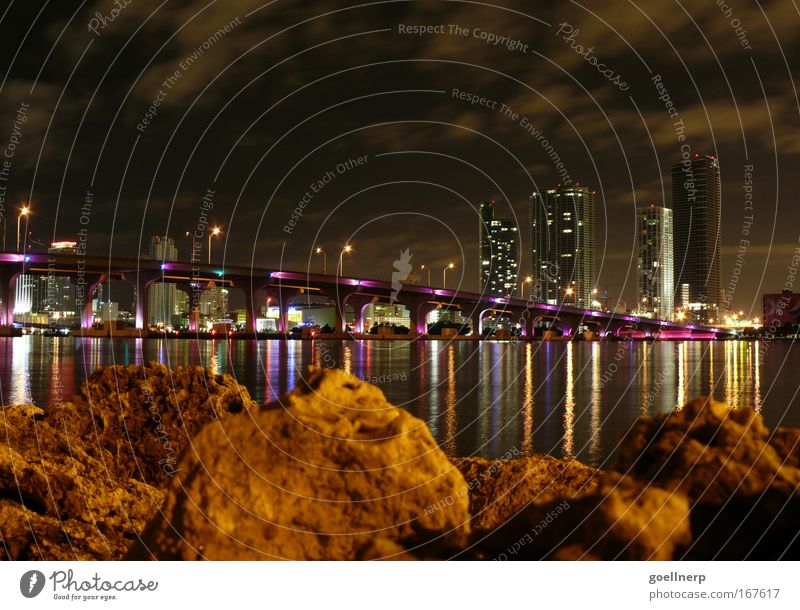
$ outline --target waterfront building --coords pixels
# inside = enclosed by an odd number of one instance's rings
[[[530,196],[529,211],[531,276],[533,281],[532,298],[537,302],[574,305],[589,308],[596,302],[595,233],[595,193],[585,186],[560,186],[556,188],[534,193]]]
[[[679,306],[692,322],[709,323],[718,318],[719,303],[722,297],[720,267],[721,259],[720,224],[721,202],[721,189],[719,163],[714,157],[696,154],[672,166],[672,201],[674,228],[674,272]]]
[[[663,320],[672,320],[674,312],[673,241],[672,210],[668,208],[652,205],[637,207],[636,224],[638,310],[648,316]]]
[[[518,227],[514,221],[494,218],[494,201],[486,201],[481,203],[479,234],[480,268],[481,292],[502,296],[510,296],[515,294],[519,270],[519,240]]]

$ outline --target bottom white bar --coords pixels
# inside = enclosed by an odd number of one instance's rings
[[[573,608],[584,602],[588,607],[647,608],[728,608],[732,607],[780,609],[800,607],[795,562],[704,563],[628,562],[522,563],[433,562],[305,563],[277,562],[264,563],[226,562],[182,563],[128,562],[18,562],[0,564],[0,592],[3,608],[96,607],[123,609],[160,608],[179,603],[226,604],[261,602],[265,608],[396,609],[447,607],[486,609],[509,607],[554,607]]]

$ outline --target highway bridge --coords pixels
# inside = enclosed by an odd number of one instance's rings
[[[107,257],[58,253],[7,253],[0,253],[0,326],[10,326],[13,322],[16,280],[21,274],[67,276],[75,284],[82,311],[81,326],[88,329],[92,324],[92,297],[96,288],[105,282],[121,280],[133,283],[135,294],[135,328],[147,329],[147,289],[155,282],[171,282],[190,296],[190,330],[198,330],[200,294],[211,286],[242,289],[245,298],[246,330],[256,332],[256,318],[266,302],[278,307],[278,332],[289,332],[288,311],[291,304],[308,300],[309,295],[323,296],[335,304],[336,333],[345,333],[345,313],[347,305],[353,309],[354,332],[364,332],[364,310],[371,303],[395,303],[404,305],[410,313],[411,333],[425,334],[427,330],[426,318],[429,313],[440,307],[460,309],[463,316],[471,320],[473,332],[480,333],[486,316],[507,315],[518,321],[523,335],[532,338],[534,326],[546,326],[568,336],[583,328],[594,331],[600,336],[637,333],[641,336],[676,338],[719,338],[736,334],[732,330],[573,307],[544,304],[517,297],[505,297],[405,283],[397,292],[388,281],[275,269],[207,264],[199,262],[163,261],[144,258]]]

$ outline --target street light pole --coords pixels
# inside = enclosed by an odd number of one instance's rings
[[[344,247],[340,253],[339,262],[339,275],[343,277],[343,257],[344,253],[350,253],[352,250],[352,246],[348,244],[344,246]]]
[[[426,270],[427,272],[427,286],[431,287],[431,277],[430,273],[431,273],[430,267],[425,265],[421,265],[421,270]]]
[[[322,273],[323,275],[327,275],[327,257],[326,253],[321,247],[317,247],[315,252],[323,257],[322,268]]]
[[[532,282],[532,278],[531,276],[527,276],[524,280],[524,281],[520,282],[520,297],[524,299],[524,286],[526,283],[530,283]]]
[[[196,239],[193,232],[187,231],[185,233],[185,237],[191,238],[192,247],[190,259],[191,262],[195,262],[196,248]]]
[[[212,252],[211,247],[212,249],[212,238],[222,233],[220,227],[214,227],[209,234],[208,243],[208,264],[211,265]]]
[[[446,288],[446,273],[448,269],[452,269],[456,266],[451,262],[443,269],[443,288]]]
[[[27,227],[27,218],[29,214],[29,207],[23,206],[20,210],[18,217],[17,230],[16,251],[20,253],[20,245],[21,239],[20,241],[21,220],[24,215],[26,218],[26,229]]]

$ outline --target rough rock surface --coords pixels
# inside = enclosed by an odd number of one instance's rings
[[[622,442],[616,469],[669,490],[680,490],[688,495],[692,503],[692,530],[694,540],[684,556],[696,559],[752,559],[797,558],[800,553],[800,524],[795,517],[800,511],[799,430],[778,429],[772,435],[763,423],[761,416],[750,408],[730,409],[726,405],[707,398],[699,398],[686,405],[682,410],[658,418],[640,418]]]
[[[405,549],[414,555],[447,554],[444,550],[464,547],[469,533],[468,499],[465,480],[440,450],[423,421],[388,403],[381,390],[334,369],[310,369],[293,392],[252,416],[229,418],[203,428],[194,441],[194,450],[184,456],[162,512],[145,530],[142,543],[131,554],[132,559],[152,555],[161,559],[349,559],[405,556]]]
[[[0,559],[121,559],[163,501],[163,487],[174,469],[172,454],[179,454],[188,444],[189,438],[204,423],[227,412],[255,407],[246,390],[229,377],[213,375],[197,367],[180,367],[171,371],[162,365],[152,364],[145,367],[108,367],[92,374],[82,389],[82,393],[45,411],[30,404],[0,408]]]
[[[480,547],[487,557],[503,560],[560,559],[590,559],[667,560],[672,558],[675,550],[687,546],[691,540],[689,508],[689,501],[683,494],[670,492],[615,473],[605,474],[593,493],[572,499],[558,499],[539,504],[532,504],[481,542]]]
[[[489,460],[482,458],[455,458],[453,461],[465,478],[469,492],[472,526],[476,536],[480,536],[482,531],[491,530],[503,524],[531,502],[542,503],[559,498],[568,499],[593,492],[597,487],[600,471],[576,461],[560,460],[546,454],[538,454],[533,456],[507,460]]]

